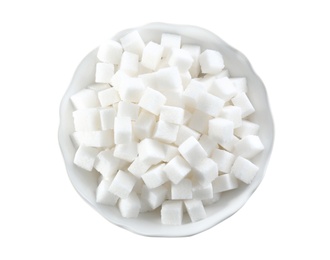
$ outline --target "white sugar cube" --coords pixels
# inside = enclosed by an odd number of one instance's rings
[[[110,63],[98,63],[96,64],[95,81],[97,83],[110,83],[111,81],[111,79],[114,74],[114,65]]]
[[[181,43],[181,37],[180,35],[165,33],[163,33],[161,37],[161,44],[164,48],[164,50],[163,57],[167,57],[172,49],[180,49]]]
[[[194,60],[188,51],[180,49],[173,49],[170,51],[168,63],[170,66],[174,66],[177,67],[181,74],[182,73],[187,72],[190,68],[192,65]]]
[[[215,118],[210,120],[209,119],[208,135],[220,144],[229,142],[232,140],[233,136],[234,125],[233,122],[227,119],[221,118]]]
[[[237,155],[239,155],[247,159],[251,159],[265,149],[259,137],[255,135],[249,135],[247,136],[246,136],[237,142],[235,145],[234,153]]]
[[[108,190],[110,186],[110,182],[108,180],[104,180],[104,178],[99,184],[96,190],[96,202],[100,204],[111,206],[114,206],[117,202],[118,200],[118,196],[115,195]]]
[[[131,192],[127,198],[123,198],[119,199],[118,206],[119,209],[122,216],[126,218],[134,218],[138,217],[140,211],[141,205],[140,200],[138,196],[135,192]]]
[[[207,199],[203,199],[202,202],[204,206],[208,206],[213,204],[220,200],[221,196],[222,193],[214,193],[213,196],[213,198]]]
[[[230,79],[234,85],[237,91],[237,93],[242,92],[246,92],[248,91],[247,82],[246,78],[240,77],[236,78],[230,78]]]
[[[167,106],[163,106],[161,109],[160,113],[160,117],[159,119],[166,122],[174,124],[181,124],[183,123],[184,115],[184,109],[180,108],[181,107]]]
[[[204,85],[200,82],[196,80],[191,80],[191,81],[186,88],[183,93],[183,96],[182,96],[184,104],[189,107],[195,108],[197,105],[197,104],[200,94],[206,92],[206,89]]]
[[[85,146],[98,147],[102,148],[103,147],[107,147],[109,148],[113,146],[114,144],[113,130],[103,130],[101,131],[91,131],[81,132],[83,133],[81,137],[82,137],[81,141]]]
[[[114,143],[117,144],[122,144],[130,142],[132,139],[132,128],[131,119],[128,117],[115,117],[114,126]]]
[[[154,128],[156,123],[156,116],[144,110],[142,111],[141,111],[133,127],[134,131],[134,135],[141,140],[146,138],[150,138],[151,137],[153,132],[154,132]]]
[[[209,120],[211,117],[203,112],[198,110],[195,110],[192,114],[192,115],[187,126],[194,130],[200,133],[205,134],[208,132],[208,126]]]
[[[183,88],[185,89],[189,84],[192,79],[192,77],[189,71],[184,71],[186,72],[180,73],[180,74]]]
[[[231,174],[233,174],[236,178],[241,180],[242,181],[247,184],[250,184],[253,180],[259,169],[257,166],[247,159],[244,158],[240,156],[238,156],[235,161],[231,169]]]
[[[227,69],[223,69],[221,72],[214,75],[216,79],[223,78],[224,77],[228,77],[229,79],[230,76],[229,71]]]
[[[183,89],[181,76],[179,71],[177,67],[166,67],[168,68],[163,68],[158,70],[156,73],[156,87],[158,91],[170,90],[174,91],[177,90],[181,90]]]
[[[207,184],[209,185],[204,186],[197,184],[193,185],[192,191],[193,195],[193,199],[199,200],[203,200],[212,199],[213,197],[213,188],[212,183]]]
[[[224,63],[223,58],[220,52],[213,50],[206,49],[203,53],[201,53],[199,57],[199,61],[201,68],[202,73],[215,74],[219,73],[224,67]]]
[[[99,112],[97,108],[90,108],[86,109],[82,109],[76,110],[73,113],[73,117],[74,127],[75,131],[93,131],[100,130],[101,128],[101,123],[100,116]]]
[[[165,200],[167,192],[167,188],[163,186],[160,186],[156,188],[152,189],[147,188],[147,186],[143,186],[141,194],[141,198],[147,201],[151,208],[151,209],[155,209],[159,207]]]
[[[242,138],[249,135],[257,135],[259,130],[259,125],[250,121],[244,120],[242,120],[241,126],[235,129],[234,128],[234,133],[237,137]]]
[[[118,117],[128,117],[132,120],[137,120],[139,114],[140,108],[138,105],[130,102],[125,101],[121,101],[118,103],[117,116]]]
[[[239,107],[241,108],[242,118],[244,118],[250,115],[255,112],[255,110],[251,102],[247,96],[246,93],[242,92],[233,97],[232,100],[231,100],[234,105]]]
[[[107,83],[93,83],[89,85],[88,85],[86,89],[92,90],[96,92],[97,93],[99,91],[101,91],[110,87],[111,86]]]
[[[208,90],[209,92],[210,93],[220,98],[225,101],[227,101],[229,100],[237,94],[237,90],[232,81],[227,77],[223,77],[221,78],[215,79],[213,83]]]
[[[240,139],[238,138],[234,135],[233,135],[230,141],[226,142],[227,143],[222,142],[221,144],[221,142],[219,143],[221,147],[222,148],[227,151],[233,153],[235,146],[235,145]]]
[[[83,89],[79,91],[71,96],[70,99],[75,109],[79,109],[92,108],[99,107],[100,105],[97,95],[97,92],[93,91],[95,90],[87,89]]]
[[[192,183],[190,179],[183,179],[177,184],[172,183],[171,186],[171,199],[173,200],[188,199],[192,199]]]
[[[145,49],[145,44],[138,31],[134,30],[135,31],[130,32],[120,39],[120,41],[124,50],[130,52],[137,54],[140,58],[142,55],[144,47]]]
[[[72,143],[76,149],[81,145],[83,144],[83,140],[84,132],[72,132],[74,133],[70,134],[70,138]]]
[[[165,90],[167,91],[162,91],[162,93],[166,98],[166,100],[165,105],[168,106],[182,108],[184,108],[184,103],[182,94],[183,92],[179,90]]]
[[[179,129],[179,125],[174,124],[159,120],[156,124],[154,134],[153,133],[153,138],[165,143],[173,143],[177,138],[178,131]]]
[[[211,159],[217,164],[218,170],[219,171],[225,173],[229,173],[231,169],[233,163],[235,159],[235,155],[227,151],[220,149],[215,149],[212,154]]]
[[[194,61],[193,62],[192,66],[190,67],[189,71],[192,77],[195,78],[199,76],[200,71],[200,67],[198,59],[201,52],[201,50],[200,46],[194,45],[184,44],[183,46],[182,44],[182,49],[188,51],[192,57]]]
[[[111,79],[111,83],[110,81],[111,87],[112,85],[114,89],[118,90],[120,85],[127,79],[129,79],[131,78],[125,71],[118,69],[115,73]]]
[[[227,191],[234,189],[236,189],[238,186],[238,182],[236,178],[233,174],[224,174],[219,176],[212,182],[213,190],[214,194],[215,193]]]
[[[189,216],[192,222],[195,222],[200,220],[206,218],[206,213],[203,204],[201,200],[192,199],[190,200],[185,200],[184,203],[187,210]]]
[[[136,177],[139,178],[149,169],[151,165],[146,163],[147,162],[142,161],[139,157],[136,157],[132,163],[130,165],[127,170],[131,173]]]
[[[179,146],[180,145],[190,137],[194,137],[196,140],[199,139],[199,138],[201,134],[194,130],[184,125],[180,125],[178,132],[177,138],[175,142],[175,144]]]
[[[165,153],[163,145],[159,141],[148,138],[146,138],[141,141],[138,145],[138,153],[141,160],[148,164],[153,165],[158,163],[162,161],[165,156]]]
[[[203,135],[199,138],[199,142],[203,148],[206,152],[208,157],[211,156],[212,153],[214,149],[216,149],[218,146],[216,141],[211,138],[207,135]]]
[[[115,177],[114,178],[109,188],[109,191],[121,198],[127,198],[133,189],[134,186],[137,180],[132,174],[119,170]]]
[[[145,87],[149,87],[154,89],[157,90],[157,72],[150,72],[152,73],[147,73],[138,75],[138,78],[140,78],[145,86]]]
[[[100,45],[97,53],[97,57],[100,61],[108,63],[117,64],[119,64],[123,50],[121,44],[116,41],[112,40],[109,40]]]
[[[166,101],[166,97],[162,94],[159,92],[155,90],[150,88],[146,88],[139,102],[139,106],[153,114],[158,115],[159,115],[160,111],[162,107],[165,103]]]
[[[130,162],[134,161],[138,154],[137,147],[137,143],[132,141],[131,142],[123,144],[117,144],[115,147],[114,152],[114,156],[120,159]]]
[[[158,44],[151,41],[145,46],[145,47],[143,51],[141,62],[142,65],[147,68],[155,71],[163,55],[164,47]]]
[[[195,138],[191,136],[179,146],[178,150],[183,157],[191,166],[195,166],[199,164],[201,161],[207,157],[207,154],[200,144]]]
[[[99,110],[100,115],[101,127],[102,130],[114,129],[114,121],[116,114],[116,112],[114,108],[104,108]]]
[[[145,87],[143,83],[141,78],[124,78],[119,85],[118,90],[120,97],[123,101],[138,103],[144,91]]]
[[[105,150],[100,152],[97,156],[95,161],[94,168],[105,178],[109,178],[113,176],[118,172],[120,163],[120,159],[114,157],[113,153],[113,149],[109,150]]]
[[[98,149],[92,147],[88,147],[84,145],[81,145],[77,150],[74,157],[74,164],[81,168],[86,170],[88,171],[92,171],[94,165],[95,159],[99,151]]]
[[[163,170],[166,174],[168,178],[172,183],[177,184],[185,177],[187,176],[187,175],[191,170],[191,168],[189,164],[179,155],[177,155],[171,160],[167,163]]]
[[[169,225],[181,225],[183,216],[183,212],[182,201],[164,201],[161,208],[161,220],[162,224]]]
[[[102,107],[106,107],[114,104],[120,101],[120,98],[116,89],[112,88],[109,88],[98,92],[98,96],[100,103]]]
[[[164,162],[168,162],[176,156],[179,155],[178,148],[176,146],[168,144],[163,144],[164,149],[165,151],[165,155],[163,159]]]
[[[201,92],[197,100],[197,103],[196,108],[201,111],[211,116],[215,117],[219,116],[220,113],[224,105],[224,100],[220,99],[220,98],[206,92]]]
[[[144,174],[141,177],[144,182],[149,189],[153,189],[158,187],[162,185],[168,181],[168,178],[164,170],[165,163],[162,164],[160,164],[151,168]]]
[[[136,76],[138,72],[139,68],[139,56],[136,54],[129,52],[125,51],[122,55],[119,67],[119,69],[126,73],[127,75],[132,76]]]
[[[222,110],[220,114],[220,117],[227,119],[232,121],[234,125],[234,129],[240,127],[242,123],[242,117],[241,108],[236,106],[231,106],[230,104],[229,106],[225,106]]]
[[[203,186],[206,186],[212,182],[218,175],[218,169],[217,165],[213,160],[209,158],[205,158],[197,164],[195,166],[193,169],[193,175],[196,180]]]

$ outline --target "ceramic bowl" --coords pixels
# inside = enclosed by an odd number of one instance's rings
[[[246,57],[241,53],[229,45],[216,35],[211,32],[201,28],[193,26],[158,23],[153,23],[141,27],[124,30],[115,35],[113,39],[118,40],[132,30],[137,29],[145,42],[152,40],[159,43],[163,32],[182,35],[182,43],[200,45],[202,49],[212,49],[220,51],[223,56],[226,66],[232,77],[246,77],[249,89],[248,95],[256,110],[254,114],[250,117],[252,121],[260,125],[259,136],[266,149],[252,160],[260,169],[250,185],[240,184],[239,188],[223,193],[221,198],[218,202],[206,207],[207,217],[200,221],[192,223],[188,221],[188,216],[184,216],[183,224],[179,226],[170,226],[161,224],[159,211],[140,214],[138,218],[134,219],[123,218],[117,208],[98,204],[95,201],[95,192],[98,182],[98,176],[97,172],[89,173],[77,167],[73,164],[74,155],[76,150],[70,139],[70,135],[74,130],[72,115],[73,108],[70,102],[70,96],[94,82],[97,48],[90,52],[81,62],[75,72],[72,80],[61,102],[60,111],[59,142],[68,174],[73,186],[85,201],[110,222],[140,235],[168,237],[177,237],[194,235],[210,228],[221,222],[235,213],[243,206],[256,189],[263,179],[268,161],[270,157],[274,138],[274,127],[265,87],[261,80],[254,71]]]

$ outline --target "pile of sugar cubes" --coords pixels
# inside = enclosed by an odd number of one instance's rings
[[[252,114],[255,110],[247,95],[248,91],[246,78],[240,77],[232,78],[225,67],[222,55],[217,51],[209,49],[202,50],[200,46],[182,43],[180,35],[163,33],[160,42],[144,42],[138,31],[134,30],[123,37],[119,41],[109,40],[99,46],[97,57],[99,61],[96,65],[95,84],[90,85],[71,96],[71,101],[74,107],[73,118],[75,131],[71,137],[77,149],[74,158],[74,164],[87,171],[97,171],[100,175],[99,184],[95,192],[97,203],[118,208],[124,218],[137,218],[140,212],[154,211],[159,212],[161,224],[178,225],[182,224],[183,214],[188,214],[190,221],[195,222],[208,217],[205,208],[220,199],[222,193],[252,182],[258,170],[257,166],[249,160],[265,149],[258,136],[259,125],[248,120],[248,116]]]

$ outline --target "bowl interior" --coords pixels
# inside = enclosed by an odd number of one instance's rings
[[[168,226],[162,225],[160,221],[159,212],[144,213],[139,215],[137,219],[127,219],[122,217],[116,207],[112,207],[100,205],[95,202],[95,192],[98,181],[98,173],[94,172],[90,173],[79,168],[73,164],[74,155],[76,150],[70,139],[70,135],[74,130],[72,115],[73,108],[70,102],[70,96],[94,82],[96,58],[97,49],[94,50],[85,57],[77,68],[72,80],[61,102],[60,113],[59,142],[64,159],[68,175],[73,185],[79,194],[96,210],[104,217],[113,223],[136,233],[149,236],[186,236],[195,234],[203,231],[213,226],[229,217],[242,207],[261,182],[265,172],[272,148],[274,136],[274,128],[265,87],[260,79],[253,70],[248,60],[239,52],[231,47],[217,36],[210,32],[201,28],[191,26],[154,23],[142,27],[125,30],[114,36],[113,39],[118,40],[130,31],[134,29],[138,30],[145,42],[151,41],[160,42],[161,36],[163,32],[178,34],[182,35],[182,42],[186,44],[195,44],[200,46],[204,49],[212,49],[220,51],[223,56],[226,66],[230,73],[231,77],[246,77],[249,89],[248,95],[256,110],[250,120],[260,125],[259,136],[265,147],[264,151],[252,160],[259,167],[259,171],[253,181],[250,185],[241,184],[237,189],[223,193],[221,199],[215,204],[206,207],[207,217],[206,219],[193,223],[189,222],[186,215],[181,226]]]

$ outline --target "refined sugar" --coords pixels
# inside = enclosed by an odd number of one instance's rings
[[[117,144],[122,144],[130,142],[132,139],[132,128],[131,119],[128,117],[115,117],[114,126],[114,143]]]
[[[218,171],[222,172],[223,173],[229,173],[231,169],[231,167],[235,159],[235,155],[227,151],[220,149],[215,149],[212,154],[211,158],[217,165]]]
[[[118,86],[118,90],[120,98],[124,101],[138,103],[144,91],[145,87],[141,78],[129,78],[127,77],[122,80]]]
[[[95,161],[94,168],[105,178],[109,178],[113,176],[118,172],[120,163],[120,159],[116,158],[113,154],[114,150],[112,149],[110,150],[106,150],[99,152],[97,156]]]
[[[161,220],[162,224],[169,225],[181,225],[183,216],[183,212],[182,201],[170,201],[166,200],[168,201],[164,201],[161,208]]]
[[[216,78],[214,75],[208,74],[203,77],[198,78],[195,80],[203,84],[206,90],[209,91],[209,90],[213,84]]]
[[[165,33],[163,33],[161,37],[161,44],[164,48],[163,57],[167,57],[172,49],[180,49],[181,43],[181,37],[180,35]]]
[[[74,159],[74,164],[81,168],[86,170],[88,171],[92,171],[94,165],[95,159],[99,151],[98,149],[92,147],[88,147],[84,145],[80,145],[75,154]]]
[[[209,92],[210,93],[220,98],[225,101],[228,101],[237,94],[237,90],[232,81],[227,77],[220,77],[222,78],[215,79],[213,83],[208,90]]]
[[[111,79],[111,83],[110,81],[111,87],[112,85],[114,89],[118,90],[120,85],[127,79],[131,78],[127,73],[122,70],[118,69],[115,73]]]
[[[150,138],[151,137],[153,132],[154,132],[154,128],[156,123],[156,116],[144,110],[142,111],[141,111],[133,128],[134,130],[134,135],[141,140],[146,138]]]
[[[246,94],[247,93],[242,92],[240,93],[239,93],[234,97],[231,100],[234,105],[239,107],[241,108],[242,118],[244,118],[252,114],[255,110],[252,104]]]
[[[117,117],[128,117],[132,120],[137,120],[139,114],[140,108],[138,105],[130,102],[124,101],[120,101],[118,104]]]
[[[178,68],[178,70],[182,73],[186,72],[189,70],[193,63],[193,59],[189,53],[188,51],[180,49],[172,49],[170,52],[168,63],[170,66],[174,66]]]
[[[96,190],[96,202],[100,204],[111,206],[114,206],[117,202],[119,197],[108,191],[110,184],[111,183],[107,180],[103,179],[99,184]]]
[[[73,119],[75,131],[92,131],[101,130],[100,114],[97,108],[90,108],[86,109],[82,109],[76,110],[73,113]]]
[[[206,218],[206,213],[203,204],[201,200],[192,199],[190,200],[185,200],[184,203],[187,210],[189,216],[192,222],[195,222],[200,220]]]
[[[224,63],[223,58],[220,52],[213,50],[206,49],[203,53],[201,53],[199,57],[199,61],[201,68],[202,73],[215,74],[220,73],[221,71],[224,67]]]
[[[137,149],[137,143],[133,141],[131,141],[131,142],[123,144],[117,144],[115,147],[114,152],[114,156],[118,158],[129,162],[133,162],[135,158],[136,158],[138,154]]]
[[[135,177],[139,178],[149,169],[151,165],[146,163],[143,161],[138,157],[136,157],[133,162],[132,162],[128,168],[128,171],[134,175]]]
[[[114,194],[123,199],[123,198],[127,198],[131,192],[137,180],[132,174],[119,170],[115,176],[109,188],[109,191]]]
[[[164,48],[164,47],[158,44],[151,41],[145,46],[145,47],[143,51],[141,62],[142,65],[147,68],[155,71],[158,65],[161,60],[163,54]]]
[[[212,183],[207,184],[209,185],[204,186],[197,184],[193,185],[192,190],[193,195],[193,199],[201,200],[212,199],[213,197],[213,188]]]
[[[220,114],[220,117],[231,120],[232,121],[234,125],[234,129],[240,127],[242,123],[242,118],[241,109],[240,107],[234,106],[228,105],[230,106],[225,106],[222,110]]]
[[[146,185],[142,187],[141,198],[147,201],[150,206],[151,209],[155,209],[159,207],[165,200],[167,192],[167,188],[163,186],[159,186],[159,187],[153,189],[149,189]]]
[[[179,155],[178,155],[173,158],[173,159],[169,161],[163,169],[166,174],[168,178],[172,183],[177,184],[185,177],[186,177],[191,170],[191,168],[189,164]]]
[[[200,94],[206,92],[206,88],[205,88],[204,84],[196,80],[191,80],[191,81],[186,88],[183,93],[183,101],[186,106],[194,108],[198,105],[197,104]]]
[[[182,84],[183,88],[185,89],[189,84],[192,78],[190,73],[191,72],[187,71],[183,73],[180,73]]]
[[[97,96],[97,92],[93,91],[95,90],[87,89],[83,89],[79,91],[71,96],[70,99],[75,109],[95,108],[100,106],[100,104]]]
[[[134,30],[135,31],[130,32],[120,39],[120,41],[124,50],[130,52],[137,54],[140,57],[142,57],[143,49],[145,48],[145,44],[138,31]]]
[[[183,96],[182,95],[183,92],[179,90],[165,90],[167,91],[162,91],[162,93],[166,98],[166,100],[165,105],[168,106],[182,108],[184,108]]]
[[[127,75],[132,76],[136,76],[138,72],[139,68],[139,57],[138,55],[131,52],[124,51],[122,55],[119,67],[120,70],[124,71]]]
[[[188,199],[192,199],[192,183],[190,179],[183,179],[177,184],[172,183],[171,186],[171,199],[173,200]]]
[[[110,83],[111,81],[111,79],[114,74],[114,65],[110,63],[98,63],[96,64],[95,81],[97,83]]]
[[[236,178],[233,174],[225,174],[218,176],[212,183],[213,187],[213,191],[214,193],[228,191],[234,189],[236,189],[238,186],[238,182]]]
[[[179,125],[173,124],[160,120],[156,123],[155,130],[153,135],[153,139],[154,138],[165,143],[173,143],[177,138],[178,131],[179,129]]]
[[[211,116],[215,117],[219,116],[220,113],[224,105],[224,100],[220,99],[220,98],[206,92],[201,92],[198,97],[197,102],[196,108],[201,111]]]
[[[109,88],[98,92],[98,96],[100,103],[102,107],[106,107],[114,104],[120,101],[120,98],[116,89],[112,88]]]
[[[146,173],[141,176],[142,179],[146,185],[149,189],[153,189],[158,187],[162,185],[168,181],[168,178],[165,172],[164,171],[164,163],[163,163],[149,169]]]
[[[192,115],[192,113],[190,111],[186,110],[185,109],[184,114],[183,124],[188,124],[189,121]]]
[[[192,137],[196,139],[196,140],[199,139],[200,135],[201,134],[192,129],[184,125],[180,125],[175,143],[178,147],[180,145],[190,137]]]
[[[180,73],[177,67],[166,67],[168,68],[163,68],[158,70],[156,73],[156,89],[160,91],[169,90],[175,91],[176,90],[183,90],[182,81]]]
[[[207,154],[200,144],[195,138],[191,136],[179,146],[178,150],[183,157],[191,166],[195,166],[199,164],[201,161],[207,157]]]
[[[101,127],[102,130],[114,129],[114,121],[116,114],[116,112],[114,108],[104,108],[99,110],[100,115]]]
[[[157,72],[152,72],[150,73],[146,73],[138,76],[138,78],[140,78],[145,86],[145,87],[149,87],[154,89],[157,90]]]
[[[142,189],[145,185],[142,179],[141,178],[137,178],[137,180],[132,191],[134,192],[141,197],[140,194],[141,196]]]
[[[148,138],[144,138],[138,145],[138,153],[141,160],[146,163],[152,165],[154,165],[162,161],[165,156],[165,153],[163,145],[159,141]]]
[[[195,166],[193,169],[193,175],[196,179],[202,186],[206,186],[212,182],[218,175],[218,169],[217,165],[213,160],[209,158],[205,158],[197,164]]]
[[[215,141],[207,135],[203,135],[199,138],[199,142],[204,150],[206,151],[208,157],[210,157],[214,149],[218,147],[217,142]]]
[[[123,198],[119,199],[118,206],[119,209],[122,216],[126,218],[136,218],[139,214],[141,206],[140,200],[138,196],[135,192],[131,192],[127,198]]]
[[[234,133],[237,137],[242,138],[249,135],[257,135],[259,130],[259,125],[250,121],[244,120],[242,120],[241,126],[235,129],[234,128]]]
[[[240,140],[235,144],[234,153],[237,155],[239,155],[247,159],[251,159],[252,158],[265,149],[259,137],[255,135],[249,135],[247,136],[246,136]]]
[[[230,79],[234,85],[238,93],[241,92],[246,92],[248,91],[247,82],[246,78],[241,77],[239,78],[230,78]]]
[[[176,156],[179,155],[178,148],[176,146],[168,144],[163,144],[164,149],[165,151],[165,155],[163,159],[164,162],[168,162]]]
[[[231,169],[231,174],[232,174],[238,179],[247,184],[250,184],[253,180],[255,176],[259,169],[257,166],[247,159],[244,158],[240,156],[238,156],[235,161]]]
[[[81,145],[83,144],[83,138],[84,132],[73,132],[70,136],[71,141],[74,146],[76,149]]]
[[[192,115],[187,126],[194,130],[200,133],[205,134],[207,133],[208,129],[208,124],[209,120],[211,117],[203,112],[198,110],[195,110],[192,114]]]
[[[213,196],[213,198],[207,199],[202,200],[203,205],[206,206],[211,205],[215,203],[220,200],[221,196],[221,193],[214,193]]]
[[[103,130],[101,131],[88,131],[82,132],[81,141],[85,146],[97,147],[101,148],[106,147],[111,148],[114,144],[113,130]]]
[[[183,123],[184,115],[184,109],[180,108],[181,107],[167,106],[163,106],[161,109],[159,119],[166,122],[174,124],[181,124]]]
[[[208,135],[220,144],[227,143],[231,141],[233,137],[233,132],[234,126],[233,122],[227,119],[221,118],[216,118],[209,120]]]
[[[119,64],[123,50],[121,44],[116,41],[112,40],[109,40],[100,45],[98,50],[97,57],[100,61],[108,63],[117,64]]]
[[[240,139],[238,138],[234,135],[233,135],[230,141],[225,143],[223,142],[221,143],[220,141],[220,146],[227,151],[231,152],[231,154],[234,150],[235,145]]]
[[[200,71],[200,67],[198,59],[201,52],[201,50],[200,46],[194,45],[184,44],[183,46],[182,44],[182,49],[188,51],[193,59],[194,60],[192,65],[189,70],[190,73],[193,78],[195,78],[199,76]]]
[[[227,69],[223,69],[220,73],[214,75],[216,79],[224,77],[230,77],[229,72]]]
[[[150,88],[146,88],[139,102],[139,106],[153,114],[158,115],[159,115],[160,111],[162,107],[165,103],[166,101],[166,97],[162,94],[159,92],[155,90]]]

